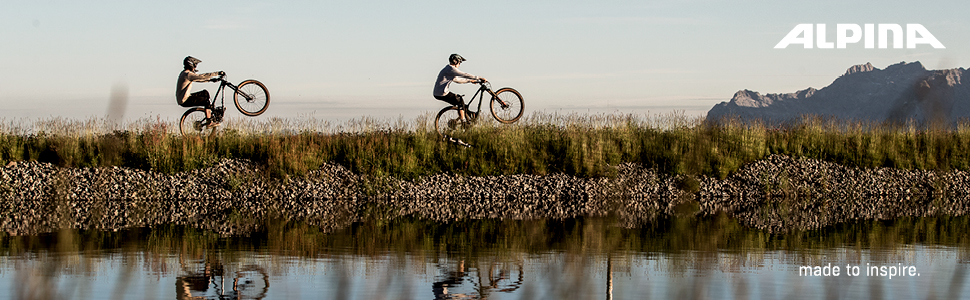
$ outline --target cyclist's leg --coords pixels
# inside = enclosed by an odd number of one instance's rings
[[[182,106],[185,107],[206,106],[210,106],[209,95],[206,90],[202,90],[191,94],[183,103]]]
[[[190,95],[183,105],[184,106],[201,106],[205,108],[206,118],[205,125],[210,125],[209,122],[212,118],[212,112],[213,106],[210,100],[210,96],[207,90],[201,90]],[[220,124],[218,122],[210,124],[213,126],[217,126]]]
[[[447,93],[449,94],[443,96],[439,96],[435,95],[434,97],[438,100],[444,101],[445,102],[456,107],[457,108],[462,108],[461,103],[462,105],[462,102],[460,96],[451,92]]]
[[[439,100],[444,101],[458,108],[460,117],[462,121],[468,120],[465,116],[465,110],[467,109],[461,95],[458,95],[450,91],[447,95],[443,96],[435,96],[435,98]]]
[[[466,116],[466,112],[467,108],[461,95],[459,95],[455,94],[455,98],[458,105],[460,109],[459,110],[459,115],[462,121],[465,122],[469,120]]]

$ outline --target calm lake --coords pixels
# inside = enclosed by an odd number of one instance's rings
[[[892,221],[855,221],[822,230],[772,234],[746,228],[725,215],[703,217],[661,218],[634,226],[606,217],[553,220],[472,220],[444,223],[412,218],[366,221],[329,233],[298,222],[276,221],[245,237],[224,237],[198,229],[174,226],[113,231],[66,231],[35,236],[3,236],[0,240],[0,299],[518,299],[837,299],[951,299],[970,298],[970,217],[904,218]]]

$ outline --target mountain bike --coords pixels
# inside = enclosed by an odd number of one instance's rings
[[[520,93],[514,89],[509,87],[502,88],[493,92],[489,82],[479,81],[475,81],[481,86],[466,104],[462,98],[463,95],[459,95],[462,105],[446,107],[440,110],[435,119],[434,127],[439,136],[447,140],[459,143],[464,146],[470,146],[461,141],[454,138],[454,135],[459,132],[471,127],[477,120],[482,108],[483,100],[486,94],[490,96],[489,105],[492,115],[497,121],[507,124],[515,122],[522,117],[524,106],[524,101]],[[477,110],[471,112],[470,108],[472,104],[477,98],[478,101]],[[460,119],[460,111],[465,110],[465,120]]]
[[[213,106],[210,119],[206,117],[205,107],[193,107],[187,110],[182,116],[179,123],[181,135],[191,135],[206,136],[212,133],[216,127],[208,125],[214,123],[221,123],[225,110],[224,103],[224,99],[227,93],[225,90],[226,86],[233,91],[233,100],[237,109],[246,116],[257,116],[265,112],[268,107],[270,100],[270,95],[265,85],[258,81],[251,79],[243,81],[237,86],[227,81],[225,74],[217,78],[208,81],[213,82],[220,82],[220,86],[217,90],[212,102]],[[215,106],[215,99],[219,98],[219,106]]]

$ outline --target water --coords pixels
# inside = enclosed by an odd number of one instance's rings
[[[0,292],[0,298],[57,299],[478,299],[694,299],[848,299],[970,298],[970,237],[965,230],[966,217],[902,219],[890,222],[863,221],[817,231],[775,235],[740,227],[731,218],[719,217],[663,220],[626,229],[610,218],[582,218],[562,220],[471,220],[445,224],[413,219],[369,221],[330,234],[296,223],[280,222],[248,237],[221,237],[199,230],[181,227],[142,228],[118,232],[70,231],[44,235],[0,238]],[[912,266],[917,276],[889,276],[867,275],[867,267]],[[839,266],[840,276],[800,276],[802,266]],[[846,266],[860,266],[859,276],[848,276]]]

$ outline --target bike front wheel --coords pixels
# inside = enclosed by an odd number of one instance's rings
[[[461,121],[459,109],[452,107],[445,107],[436,115],[434,126],[436,131],[441,138],[451,137],[467,128],[469,124]]]
[[[515,122],[522,116],[524,109],[524,101],[520,93],[511,88],[502,88],[495,92],[496,97],[492,98],[490,105],[491,112],[494,118],[500,122],[506,124]]]
[[[250,116],[257,116],[265,112],[268,107],[270,100],[270,95],[267,88],[261,82],[254,80],[246,80],[239,84],[237,91],[234,95],[234,101],[238,110],[245,115]]]
[[[206,113],[205,108],[200,107],[196,107],[188,110],[183,114],[179,122],[180,132],[183,136],[193,136],[204,137],[210,135],[215,129],[206,125]]]

